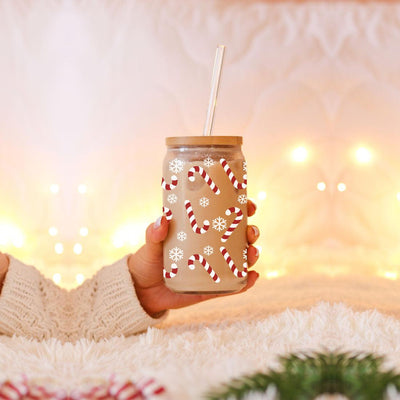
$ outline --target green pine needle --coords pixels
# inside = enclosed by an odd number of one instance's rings
[[[242,399],[251,392],[260,392],[265,393],[271,384],[275,387],[279,400],[310,400],[322,394],[342,394],[352,400],[383,400],[389,384],[400,390],[400,376],[392,370],[381,371],[383,358],[370,353],[365,354],[335,353],[329,353],[293,354],[280,358],[281,370],[271,370],[265,373],[261,372],[235,379],[218,390],[207,395],[207,400],[221,400]]]

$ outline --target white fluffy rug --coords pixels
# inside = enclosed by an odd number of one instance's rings
[[[54,339],[39,343],[21,338],[0,337],[0,379],[17,378],[24,372],[30,381],[70,390],[102,383],[113,373],[122,379],[137,379],[144,376],[153,377],[166,388],[169,399],[201,399],[205,392],[234,377],[271,367],[277,367],[277,356],[294,351],[319,350],[362,350],[387,355],[387,366],[400,366],[400,321],[375,310],[355,311],[344,303],[321,301],[307,310],[289,309],[268,316],[266,299],[279,293],[285,297],[281,290],[290,281],[295,288],[302,282],[303,288],[300,292],[306,297],[305,280],[292,278],[269,282],[260,282],[254,290],[239,296],[226,297],[181,310],[173,312],[160,328],[151,328],[145,333],[129,338],[116,337],[111,340],[95,343],[83,339],[75,344],[69,343],[63,345]],[[296,302],[296,292],[287,287],[286,296]],[[316,293],[324,288],[320,280],[320,286],[310,285],[311,291]],[[250,398],[261,398],[255,395]]]

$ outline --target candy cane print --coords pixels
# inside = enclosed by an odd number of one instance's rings
[[[171,220],[173,216],[172,211],[168,208],[164,206],[163,207],[163,214],[165,214],[167,221],[170,221]]]
[[[220,191],[213,181],[201,166],[194,166],[189,169],[188,174],[188,179],[192,182],[196,181],[195,180],[194,173],[198,172],[205,181],[216,195],[220,195]]]
[[[225,213],[228,216],[235,212],[236,216],[236,217],[224,234],[221,239],[222,242],[226,242],[230,236],[237,227],[241,221],[243,217],[243,214],[240,208],[234,207],[230,207],[232,208],[227,209]]]
[[[228,263],[229,267],[235,276],[239,278],[245,277],[247,275],[247,271],[248,267],[247,266],[247,262],[243,263],[243,271],[239,271],[229,254],[225,247],[221,246],[223,247],[220,247],[220,251],[224,258],[227,263]]]
[[[171,272],[166,271],[165,267],[164,266],[163,273],[164,278],[170,279],[175,277],[178,271],[178,268],[176,264],[174,263],[172,264],[171,265]]]
[[[208,273],[215,283],[219,283],[220,279],[216,273],[202,255],[198,254],[193,254],[188,260],[188,266],[191,270],[195,269],[194,262],[195,261],[199,261],[202,265],[206,271]]]
[[[204,220],[203,225],[204,226],[199,228],[197,224],[196,218],[195,218],[192,207],[190,201],[186,200],[185,201],[185,206],[189,220],[189,221],[194,232],[198,234],[204,234],[209,229],[210,225],[209,221],[208,220]]]
[[[221,158],[220,161],[221,164],[233,185],[236,189],[245,189],[247,186],[247,176],[245,173],[243,176],[243,183],[239,183],[236,178],[234,174],[230,168],[227,162],[224,158]]]
[[[171,184],[167,184],[163,176],[162,179],[161,185],[163,189],[169,191],[169,190],[173,190],[177,185],[178,184],[178,180],[176,176],[174,175],[172,175],[171,178]]]

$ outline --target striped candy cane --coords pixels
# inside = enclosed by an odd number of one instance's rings
[[[241,278],[246,276],[247,274],[247,268],[248,270],[247,262],[243,263],[243,271],[239,271],[229,254],[225,247],[221,246],[223,247],[220,247],[220,251],[223,256],[225,260],[228,264],[231,270],[236,277]]]
[[[194,166],[189,169],[188,174],[188,179],[192,182],[196,181],[195,180],[194,173],[198,172],[205,181],[216,195],[220,195],[220,191],[213,181],[201,166]]]
[[[226,242],[230,236],[237,227],[243,218],[243,214],[240,208],[234,207],[230,207],[232,208],[227,209],[225,213],[228,216],[235,212],[236,216],[236,217],[224,234],[221,239],[222,242]]]
[[[227,162],[224,158],[220,158],[220,162],[233,185],[236,189],[245,189],[247,186],[247,176],[245,173],[243,176],[243,183],[239,183],[236,178],[234,174],[230,168],[228,163]]]
[[[194,263],[195,261],[199,261],[202,265],[206,271],[208,273],[215,283],[219,283],[220,279],[216,273],[202,255],[198,254],[193,254],[188,260],[188,266],[191,270],[195,269]]]
[[[171,184],[167,184],[163,176],[162,179],[161,185],[163,189],[168,191],[172,190],[177,186],[178,182],[177,176],[173,175],[171,177]]]
[[[172,211],[168,208],[167,207],[163,206],[163,214],[165,214],[167,220],[169,221],[171,220],[173,216]]]
[[[200,234],[204,234],[209,229],[210,225],[209,221],[208,220],[204,220],[203,225],[204,226],[200,228],[197,224],[196,218],[195,218],[191,204],[189,200],[185,200],[185,206],[190,223],[192,228],[195,233]]]
[[[172,264],[171,265],[171,272],[166,271],[165,267],[164,266],[163,273],[164,278],[169,279],[174,278],[176,275],[178,271],[178,266],[174,263]]]

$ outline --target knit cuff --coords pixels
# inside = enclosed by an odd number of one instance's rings
[[[86,322],[86,336],[96,340],[113,336],[120,335],[128,336],[145,330],[150,326],[160,323],[166,317],[167,312],[163,314],[160,318],[152,318],[142,307],[136,293],[127,262],[128,256],[124,257],[112,265],[103,268],[95,275],[96,287],[92,309],[93,313]]]
[[[42,283],[44,278],[40,272],[33,267],[24,264],[8,254],[10,260],[10,264],[6,275],[0,297],[0,333],[11,336],[14,335],[34,338],[39,340],[51,337],[54,326],[45,308],[42,292]]]

